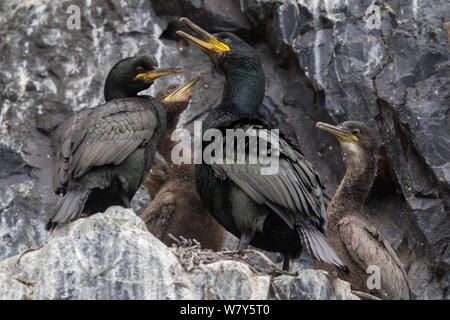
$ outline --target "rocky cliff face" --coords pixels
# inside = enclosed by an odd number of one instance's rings
[[[251,266],[245,263],[194,249],[181,250],[190,252],[182,254],[174,248],[169,248],[148,232],[142,220],[131,210],[118,207],[111,207],[104,213],[100,213],[57,229],[48,239],[46,244],[39,250],[12,257],[0,263],[0,299],[173,299],[330,299],[357,299],[350,291],[349,283],[330,277],[326,272],[318,270],[304,270],[297,277],[285,275],[274,277],[256,272]]]
[[[376,130],[381,145],[379,174],[367,205],[368,218],[378,225],[404,263],[411,281],[413,293],[419,298],[448,298],[450,251],[450,190],[449,69],[450,9],[445,2],[436,0],[422,1],[320,1],[235,0],[207,1],[182,0],[178,1],[141,0],[135,1],[108,0],[104,1],[76,0],[53,2],[46,0],[11,0],[0,3],[0,210],[0,261],[16,255],[27,248],[43,245],[49,236],[42,227],[56,200],[51,188],[52,154],[49,135],[61,121],[74,112],[103,103],[103,81],[111,66],[121,58],[139,54],[154,54],[161,66],[185,66],[185,74],[161,80],[150,89],[151,93],[171,81],[183,81],[201,69],[206,71],[202,86],[197,88],[189,109],[184,114],[180,125],[190,127],[193,120],[200,119],[220,99],[223,77],[211,64],[208,57],[175,35],[179,16],[186,16],[211,31],[233,31],[253,45],[261,56],[267,79],[267,88],[260,116],[298,142],[302,150],[318,169],[324,179],[329,197],[334,193],[344,170],[339,148],[333,138],[315,129],[315,121],[336,122],[351,119],[368,121]],[[67,7],[77,5],[81,14],[80,29],[69,29]],[[137,212],[148,199],[143,191],[134,203]],[[148,293],[141,297],[154,297],[157,293]],[[56,293],[46,292],[41,297],[49,297]],[[29,257],[37,257],[39,253],[29,253]]]

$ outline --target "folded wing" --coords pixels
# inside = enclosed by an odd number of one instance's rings
[[[251,164],[249,158],[250,152],[246,152],[245,164],[211,164],[218,174],[225,175],[240,187],[257,203],[267,205],[272,209],[291,227],[307,224],[313,224],[326,234],[326,216],[322,193],[323,185],[318,174],[314,169],[311,163],[287,140],[281,137],[274,136],[273,132],[266,131],[261,125],[248,124],[239,126],[246,131],[251,128],[258,137],[258,141],[265,140],[267,144],[268,156],[275,158],[278,154],[279,161],[278,170],[268,174],[262,174],[261,169],[268,166],[261,163]],[[267,135],[261,134],[261,130],[265,130]],[[250,140],[246,144],[247,148]]]
[[[119,164],[123,161],[135,150],[149,141],[153,134],[157,123],[157,118],[153,111],[148,108],[148,104],[144,99],[136,98],[113,100],[82,115],[76,115],[63,124],[63,129],[57,133],[56,142],[56,157],[53,182],[55,192],[64,194],[66,185],[70,179],[79,178],[93,167],[111,164]]]

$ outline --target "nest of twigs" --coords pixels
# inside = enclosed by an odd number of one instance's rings
[[[187,239],[181,236],[177,238],[170,234],[168,235],[176,242],[173,244],[174,252],[184,269],[189,272],[197,268],[202,268],[202,266],[222,260],[231,260],[243,262],[248,265],[253,272],[260,274],[266,274],[275,276],[281,274],[285,275],[298,276],[297,272],[291,272],[285,271],[280,268],[269,258],[261,252],[256,250],[248,249],[237,251],[230,251],[226,250],[215,252],[209,249],[202,249],[200,243],[194,239]],[[264,265],[260,265],[253,262],[249,258],[250,255],[255,255],[263,261],[264,261]]]

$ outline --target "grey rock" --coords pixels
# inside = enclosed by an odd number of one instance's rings
[[[378,134],[400,187],[398,191],[407,203],[429,245],[434,258],[448,263],[450,258],[449,246],[450,232],[448,180],[445,179],[449,158],[449,141],[448,119],[449,94],[448,87],[450,54],[445,33],[442,29],[441,20],[435,16],[443,8],[439,2],[431,1],[426,7],[413,9],[413,3],[403,2],[381,8],[382,29],[369,29],[365,21],[357,16],[335,21],[332,25],[323,24],[323,19],[330,19],[330,8],[316,8],[305,2],[299,10],[309,10],[316,25],[314,29],[298,36],[292,45],[302,68],[325,95],[325,107],[335,120],[358,119],[372,122],[378,130]],[[331,9],[332,14],[341,13],[349,14],[344,7]]]
[[[319,270],[305,269],[307,270],[300,271],[297,277],[288,276],[284,275],[276,277],[273,281],[274,291],[274,297],[281,299],[292,300],[359,300],[351,294],[350,284],[337,278],[334,278],[325,271]]]
[[[277,56],[287,60],[288,67],[293,51],[300,68],[296,73],[297,79],[305,75],[309,81],[298,82],[294,90],[313,93],[316,108],[327,112],[326,116],[319,114],[303,122],[295,132],[307,157],[311,157],[315,165],[317,157],[309,152],[315,150],[319,152],[318,167],[325,181],[329,194],[333,194],[343,171],[335,144],[328,142],[322,134],[308,135],[312,120],[331,118],[333,123],[353,119],[366,121],[374,127],[381,145],[380,170],[369,204],[371,219],[393,243],[410,273],[413,291],[418,298],[442,298],[448,287],[443,279],[450,276],[449,259],[450,228],[449,209],[450,200],[448,170],[450,136],[448,111],[449,101],[449,67],[448,24],[450,12],[439,0],[420,3],[409,1],[392,1],[382,3],[378,1],[354,1],[350,3],[311,1],[240,1],[248,17],[268,17],[275,7],[276,15],[265,24],[268,37],[276,42],[268,40]],[[367,22],[366,9],[373,4],[379,7],[381,15],[381,29],[369,29]],[[302,100],[309,95],[301,92],[296,96],[288,91],[283,102],[287,104],[302,105]],[[302,106],[302,111],[292,110],[285,113],[290,120],[278,123],[282,128],[292,127],[292,119],[298,117],[308,107]],[[438,261],[442,262],[441,267],[435,267]],[[302,141],[301,136],[310,138]],[[277,104],[280,110],[286,108]]]
[[[138,216],[142,216],[147,206],[150,201],[150,196],[148,190],[143,186],[141,186],[136,193],[131,202],[130,205],[133,210]]]
[[[278,294],[275,298],[283,298],[288,295],[290,299],[351,299],[349,284],[338,287],[328,280],[326,271],[306,270],[297,277],[289,276],[280,276],[273,279],[267,275],[255,273],[248,264],[239,261],[222,259],[208,264],[201,264],[187,271],[174,253],[175,249],[167,247],[149,232],[140,218],[136,216],[132,210],[114,206],[105,211],[60,227],[55,230],[42,248],[12,257],[0,263],[0,299],[267,299],[271,297],[271,280],[276,285]]]
[[[52,154],[49,136],[56,126],[74,112],[103,103],[103,82],[110,67],[120,59],[137,54],[154,54],[162,66],[185,66],[185,74],[161,79],[147,92],[151,94],[169,83],[183,81],[202,69],[207,72],[197,87],[189,108],[183,113],[179,126],[192,129],[192,121],[201,119],[220,99],[224,77],[212,65],[208,56],[175,35],[180,15],[185,15],[210,31],[234,31],[255,47],[261,57],[266,76],[267,89],[259,117],[297,142],[305,156],[313,163],[323,178],[328,199],[332,197],[345,170],[340,149],[334,138],[315,129],[315,121],[338,122],[349,119],[366,120],[375,130],[381,146],[380,171],[369,199],[367,217],[380,228],[405,265],[417,299],[442,299],[449,290],[450,237],[449,94],[449,66],[450,12],[446,3],[438,0],[416,1],[408,0],[331,2],[327,1],[235,0],[209,1],[190,0],[172,1],[130,1],[124,7],[122,1],[95,2],[76,0],[69,2],[81,7],[81,30],[69,30],[66,25],[66,2],[12,0],[0,3],[0,159],[0,261],[18,254],[27,248],[43,245],[48,236],[43,226],[57,200],[51,188]],[[368,29],[365,11],[372,4],[378,5],[381,13],[381,29]],[[149,199],[144,190],[134,198],[133,207],[139,214]],[[310,262],[296,261],[301,271]],[[269,255],[277,263],[277,255]]]
[[[240,10],[238,4],[234,1],[211,0],[205,1],[198,1],[184,0],[176,1],[154,0],[152,3],[152,7],[158,15],[167,15],[173,17],[186,17],[194,21],[198,24],[209,26],[213,31],[224,31],[235,32],[242,29],[246,30],[250,30],[250,24],[247,18]]]

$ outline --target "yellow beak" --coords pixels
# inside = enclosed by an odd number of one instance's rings
[[[213,35],[209,33],[194,23],[190,20],[184,17],[179,20],[183,22],[193,29],[196,33],[200,35],[204,40],[199,39],[192,36],[182,31],[177,31],[176,33],[181,36],[191,41],[197,45],[209,54],[215,54],[221,52],[230,51],[230,48],[225,44],[221,42]]]
[[[145,82],[152,82],[156,79],[165,76],[172,74],[178,73],[182,73],[184,72],[183,68],[178,67],[176,68],[159,69],[143,73],[138,74],[135,78],[137,80],[142,80]]]
[[[184,84],[181,85],[174,89],[174,91],[164,98],[164,101],[167,101],[181,97],[193,87],[204,74],[206,72],[202,71],[201,71],[190,80]]]
[[[358,142],[358,138],[350,132],[340,127],[321,122],[317,122],[316,125],[317,128],[328,132],[332,134],[338,138],[339,139],[343,140],[344,142],[348,142],[353,141]]]

